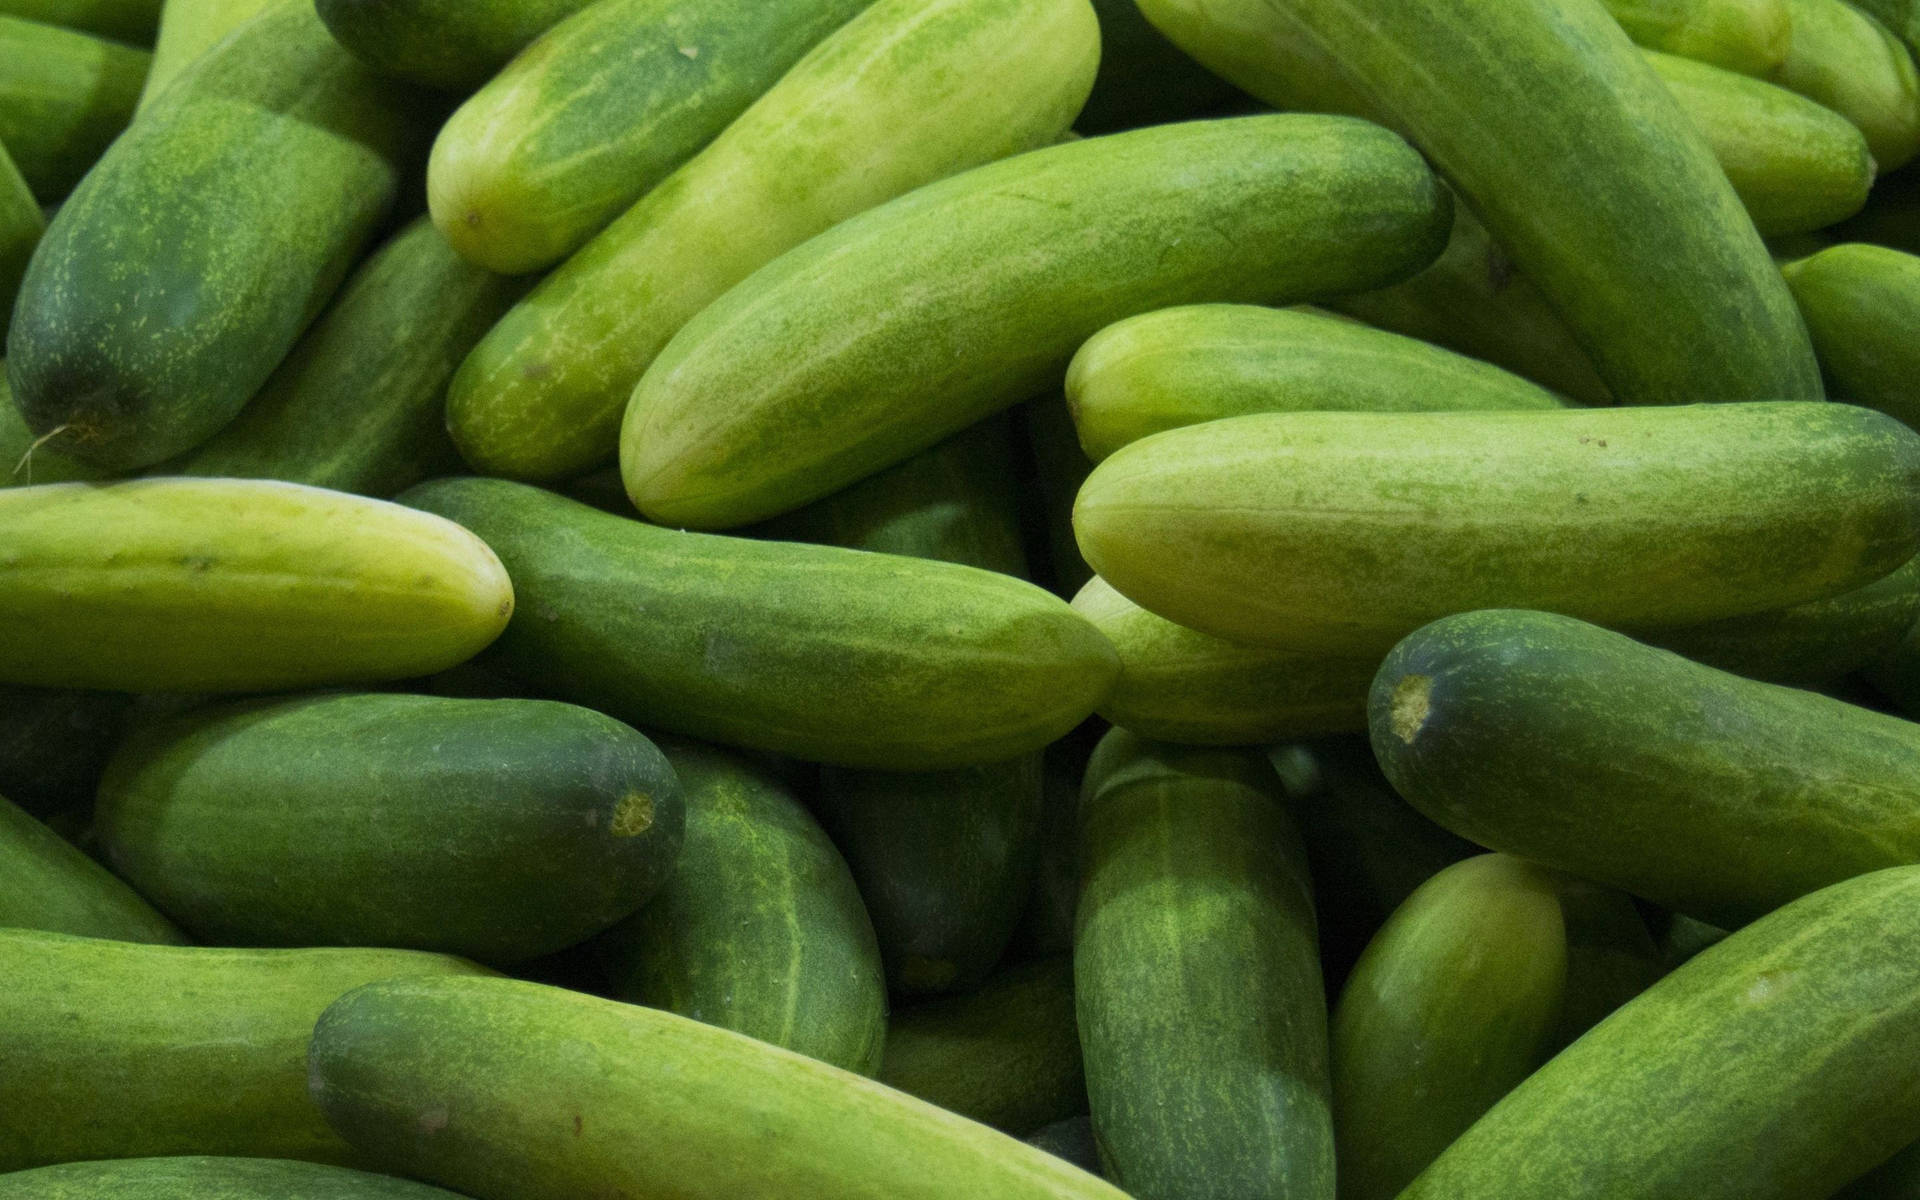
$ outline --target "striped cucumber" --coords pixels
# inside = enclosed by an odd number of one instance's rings
[[[63,200],[132,118],[151,58],[147,51],[74,30],[0,14],[0,139],[34,194],[48,205]]]
[[[1749,75],[1766,75],[1786,60],[1793,31],[1790,0],[1603,0],[1604,5],[1635,42],[1648,48]]]
[[[62,812],[89,810],[108,755],[119,736],[133,698],[118,693],[36,689],[0,686],[0,792],[33,816],[45,819]]]
[[[378,73],[448,91],[469,92],[494,75],[520,51],[555,24],[591,4],[592,0],[315,0],[318,14],[341,45]]]
[[[67,1163],[0,1175],[0,1200],[459,1200],[450,1192],[415,1182],[340,1167],[280,1159],[183,1156]]]
[[[0,927],[24,928],[89,937],[162,944],[180,944],[187,940],[181,932],[127,885],[6,798],[0,796]]]
[[[138,104],[139,110],[145,110],[170,83],[233,31],[272,5],[273,0],[165,0],[152,59]]]
[[[151,45],[162,13],[162,0],[0,0],[0,14],[82,30],[134,45]]]
[[[11,321],[15,298],[29,261],[45,229],[45,219],[40,206],[4,145],[0,145],[0,329],[4,329]],[[0,414],[0,419],[17,422],[19,416],[12,406],[9,392],[0,402],[6,411]],[[5,388],[4,363],[0,361],[0,388]]]
[[[1134,0],[1092,0],[1100,25],[1100,65],[1090,97],[1074,125],[1079,132],[1091,136],[1137,127],[1198,117],[1230,101],[1236,92],[1232,86],[1188,57],[1151,23]]]
[[[1920,349],[1906,333],[1920,318],[1920,257],[1880,246],[1854,243],[1835,246],[1785,266],[1784,271],[1810,331],[1833,398],[1878,409],[1920,429],[1920,396],[1916,396],[1912,381],[1920,367]]]
[[[1920,75],[1908,46],[1867,13],[1845,0],[1788,0],[1792,23],[1791,45],[1786,59],[1770,76],[1775,82],[1824,104],[1856,125],[1864,135],[1881,172],[1894,171],[1920,151]]]

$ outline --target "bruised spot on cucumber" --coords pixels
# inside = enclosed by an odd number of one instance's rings
[[[653,825],[654,809],[652,796],[644,792],[631,792],[622,798],[611,816],[610,831],[617,837],[633,837],[645,832]]]
[[[1412,745],[1431,712],[1432,677],[1424,675],[1408,675],[1395,686],[1391,704],[1391,724],[1396,735],[1404,742]]]

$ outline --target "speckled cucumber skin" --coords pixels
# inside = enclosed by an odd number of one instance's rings
[[[152,60],[138,104],[139,110],[145,110],[175,78],[237,28],[272,5],[275,0],[165,0]]]
[[[617,455],[621,420],[636,383],[671,337],[699,311],[765,263],[846,218],[956,171],[1054,142],[1085,100],[1100,47],[1093,14],[1084,0],[883,0],[825,39],[704,149],[542,282],[480,345],[462,368],[449,399],[448,420],[468,460],[485,473],[534,480],[571,476]]]
[[[1913,386],[1916,371],[1920,371],[1920,349],[1906,333],[1920,320],[1920,257],[1876,245],[1852,243],[1835,246],[1782,268],[1812,335],[1833,398],[1878,409],[1920,429],[1920,399]]]
[[[1109,1178],[1144,1200],[1267,1195],[1323,1199],[1334,1195],[1334,1145],[1329,1093],[1326,1009],[1316,943],[1314,906],[1304,853],[1279,795],[1279,779],[1258,753],[1174,747],[1115,730],[1097,748],[1087,773],[1080,814],[1083,873],[1073,950],[1077,1017],[1095,1133]]]
[[[146,51],[76,30],[0,15],[0,137],[34,194],[47,205],[61,201],[127,125],[134,111],[151,59]]]
[[[1510,1200],[1790,1200],[1825,1195],[1911,1141],[1920,1130],[1920,1070],[1907,1055],[1887,1053],[1920,1037],[1920,925],[1920,867],[1901,867],[1838,883],[1765,917],[1680,967],[1541,1068],[1486,1114],[1401,1194],[1404,1200],[1449,1200],[1494,1194]]]
[[[880,1066],[887,1021],[887,997],[879,947],[852,874],[824,831],[783,783],[738,757],[698,744],[669,742],[665,747],[685,794],[687,835],[678,866],[658,896],[595,943],[610,969],[614,998],[661,1009],[742,1034],[868,1076]]]
[[[1333,655],[1381,654],[1426,620],[1479,607],[1536,607],[1612,625],[1674,625],[1754,613],[1838,595],[1886,575],[1920,551],[1920,436],[1881,413],[1836,404],[1785,402],[1634,409],[1417,413],[1292,413],[1239,417],[1162,433],[1130,445],[1096,468],[1076,503],[1075,526],[1083,555],[1118,592],[1169,619],[1233,640]]]
[[[162,0],[0,0],[0,14],[82,30],[140,46],[150,45],[154,38],[162,10]]]
[[[399,981],[361,988],[330,1007],[315,1029],[309,1060],[313,1095],[335,1128],[380,1163],[487,1200],[570,1200],[589,1195],[675,1195],[691,1200],[760,1196],[833,1196],[853,1200],[942,1200],[991,1196],[1001,1200],[1120,1200],[1121,1193],[1038,1150],[836,1067],[672,1014],[511,980]]]
[[[1352,119],[1286,114],[1162,126],[1036,150],[926,187],[852,219],[768,264],[684,326],[637,386],[622,429],[621,464],[629,494],[643,513],[669,523],[718,528],[763,519],[832,492],[1052,385],[1085,339],[1118,319],[1170,305],[1203,301],[1289,302],[1383,285],[1417,270],[1441,250],[1450,214],[1444,193],[1419,156],[1392,133]]]
[[[111,148],[52,221],[24,279],[8,343],[8,369],[16,401],[36,435],[63,428],[52,447],[102,467],[123,470],[152,465],[202,442],[238,414],[333,292],[390,206],[421,115],[418,98],[377,81],[336,46],[305,0],[282,0],[189,69]]]
[[[1911,159],[1920,147],[1920,72],[1907,45],[1873,17],[1845,0],[1788,0],[1793,33],[1787,59],[1769,75],[1777,83],[1832,108],[1857,126],[1864,135],[1881,172],[1891,172]]]
[[[161,944],[183,944],[187,937],[126,884],[10,801],[0,796],[0,927],[31,929],[89,937]]]
[[[1370,705],[1372,745],[1394,787],[1429,818],[1483,845],[1601,882],[1705,921],[1732,928],[1829,883],[1920,858],[1920,726],[1816,694],[1742,679],[1570,618],[1515,610],[1491,610],[1446,618],[1423,628],[1393,650],[1375,680]]]
[[[45,221],[42,209],[10,155],[0,145],[0,330],[10,323],[16,294],[30,258],[44,232]],[[0,420],[17,423],[19,419],[8,395],[0,398]],[[4,363],[0,361],[0,388],[5,388]]]
[[[78,1160],[194,1154],[262,1156],[349,1163],[358,1157],[325,1124],[306,1093],[305,1051],[316,1017],[336,997],[367,982],[411,975],[473,974],[484,969],[459,959],[415,952],[367,949],[245,950],[144,945],[0,928],[0,963],[8,982],[0,997],[0,1104],[9,1118],[0,1128],[0,1171]]]
[[[448,522],[385,503],[319,489],[267,481],[153,479],[102,485],[68,483],[0,491],[0,683],[131,691],[258,691],[415,677],[455,665],[475,655],[500,633],[513,609],[512,587],[498,559],[478,538]]]
[[[400,499],[467,525],[502,555],[523,599],[498,649],[511,671],[555,694],[600,708],[640,726],[842,765],[929,771],[1001,760],[1041,748],[1081,722],[1105,696],[1118,670],[1113,650],[1085,620],[1035,586],[993,572],[888,555],[679,532],[626,520],[528,486],[496,480],[448,479],[418,486]]]
[[[593,0],[315,0],[318,14],[344,48],[381,74],[448,91],[468,91],[482,84],[510,61],[514,55],[555,24],[590,4]]]
[[[1789,0],[1602,0],[1605,6],[1636,43],[1651,49],[1749,75],[1764,75],[1778,67],[1787,57],[1793,30]]]
[[[459,1200],[452,1193],[416,1182],[340,1167],[281,1159],[184,1156],[66,1163],[0,1176],[0,1200]]]

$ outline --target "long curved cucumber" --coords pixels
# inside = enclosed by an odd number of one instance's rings
[[[101,485],[69,483],[0,490],[0,682],[129,691],[259,691],[420,676],[463,662],[494,640],[513,611],[513,591],[502,564],[478,538],[446,521],[385,503],[297,485],[258,481],[157,479]]]
[[[37,436],[60,431],[52,447],[105,468],[124,470],[151,465],[189,449],[229,422],[260,387],[346,274],[394,199],[422,114],[416,97],[376,80],[337,47],[306,0],[280,0],[188,69],[114,144],[54,218],[25,276],[8,342],[8,368],[16,401]],[[149,212],[157,195],[168,197],[163,213]]]
[[[15,299],[29,260],[46,228],[42,209],[4,145],[0,143],[0,329],[4,329],[11,321]],[[17,423],[19,419],[8,394],[0,403],[7,411],[0,418]],[[4,363],[0,361],[0,387],[4,387]]]
[[[1846,0],[1788,0],[1793,27],[1788,57],[1770,76],[1775,82],[1811,98],[1841,114],[1862,131],[1881,172],[1892,172],[1920,152],[1920,75],[1908,46],[1871,16]]]
[[[869,1076],[880,1066],[888,1004],[879,948],[852,874],[817,822],[779,779],[735,756],[694,744],[669,742],[665,748],[685,794],[687,833],[677,869],[656,898],[594,943],[610,970],[614,997],[716,1025]]]
[[[34,194],[47,204],[61,202],[126,126],[132,117],[151,58],[146,51],[76,30],[0,15],[0,138]]]
[[[183,944],[187,938],[130,887],[13,803],[0,796],[0,927],[33,929],[79,936],[161,944]]]
[[[1087,0],[882,0],[827,38],[706,147],[551,274],[488,335],[463,366],[449,398],[448,421],[466,457],[485,473],[536,480],[571,476],[617,454],[621,420],[636,383],[672,336],[701,309],[770,260],[848,217],[959,170],[1056,141],[1086,96],[1099,43]]]
[[[0,1175],[0,1200],[458,1200],[452,1193],[420,1183],[336,1166],[282,1159],[184,1156],[66,1163]]]
[[[97,783],[113,746],[117,741],[133,698],[112,692],[34,689],[0,685],[0,792],[33,816],[45,819],[64,811],[85,810],[93,804]]]
[[[1162,433],[1128,446],[1094,470],[1076,504],[1075,529],[1088,562],[1123,595],[1169,619],[1230,640],[1350,656],[1381,653],[1426,620],[1479,607],[1536,607],[1616,625],[1677,625],[1759,612],[1837,595],[1882,577],[1920,551],[1920,435],[1874,411],[1811,401],[1651,408],[1423,413],[1292,413],[1239,417]]]
[[[1149,21],[1135,0],[1092,0],[1100,25],[1101,51],[1099,69],[1085,107],[1074,123],[1076,130],[1090,137],[1135,127],[1195,118],[1220,107],[1236,94],[1231,84],[1204,68],[1177,47]]]
[[[1088,769],[1080,815],[1084,873],[1074,940],[1074,983],[1086,1082],[1103,1163],[1114,1182],[1140,1197],[1333,1196],[1334,1163],[1326,1017],[1307,864],[1271,766],[1256,752],[1180,748],[1113,731],[1101,742]]]
[[[273,0],[165,0],[151,62],[138,103],[138,109],[145,110],[171,82],[233,31],[272,5]]]
[[[449,91],[470,91],[494,75],[518,53],[555,24],[591,4],[594,0],[316,0],[316,10],[340,44],[372,69],[385,75]]]
[[[107,477],[106,473],[54,451],[46,449],[27,427],[17,408],[13,405],[11,389],[4,377],[5,361],[0,358],[0,489],[48,483],[95,480]]]
[[[1878,409],[1920,429],[1920,398],[1915,395],[1913,380],[1920,367],[1920,347],[1902,333],[1920,319],[1920,257],[1881,246],[1851,243],[1832,247],[1782,268],[1814,340],[1833,398]]]
[[[1786,60],[1794,27],[1789,0],[1603,0],[1604,5],[1635,42],[1647,48],[1749,75],[1766,75]]]
[[[845,1197],[849,1200],[944,1200],[988,1196],[1003,1200],[1120,1200],[1121,1193],[1058,1160],[987,1128],[826,1064],[679,1016],[514,980],[401,980],[358,989],[329,1008],[315,1028],[309,1062],[314,1097],[336,1129],[383,1164],[487,1200],[569,1200],[586,1195],[678,1195],[690,1200],[779,1195]]]
[[[1729,929],[1829,883],[1919,858],[1920,726],[1812,693],[1742,679],[1567,617],[1509,609],[1450,616],[1425,627],[1394,648],[1375,681],[1369,707],[1373,747],[1395,788],[1434,821],[1487,846],[1606,884]]]
[[[997,761],[1037,750],[1079,724],[1104,698],[1118,670],[1112,647],[1078,614],[1031,584],[977,568],[872,553],[679,532],[616,517],[531,487],[497,480],[449,479],[418,486],[401,500],[467,525],[502,555],[523,599],[499,646],[501,659],[521,678],[639,725],[824,762],[892,770],[935,770]]]
[[[162,0],[0,0],[0,14],[81,30],[138,46],[146,46],[153,42],[162,11]]]
[[[305,1052],[315,1019],[326,1006],[345,992],[368,982],[404,976],[470,974],[483,970],[460,959],[416,952],[366,949],[245,950],[145,945],[0,928],[0,967],[8,981],[0,999],[0,1106],[9,1116],[0,1126],[0,1171],[78,1160],[184,1154],[262,1156],[349,1163],[358,1157],[325,1124],[306,1093]]]

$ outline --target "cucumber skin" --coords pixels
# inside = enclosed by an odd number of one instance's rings
[[[273,481],[152,479],[100,485],[73,483],[0,490],[0,523],[10,545],[0,582],[0,682],[46,687],[175,692],[261,691],[417,677],[461,663],[495,640],[514,608],[511,583],[491,549],[453,524],[378,501]]]
[[[374,81],[336,46],[303,0],[283,0],[189,69],[107,152],[54,218],[26,274],[8,341],[8,369],[16,402],[37,436],[67,426],[49,445],[99,467],[126,470],[152,465],[205,440],[240,412],[337,286],[393,201],[414,125],[406,94]],[[165,221],[144,219],[157,194],[168,196]]]
[[[497,963],[524,961],[580,942],[627,916],[661,888],[679,858],[685,821],[681,790],[666,759],[643,735],[597,712],[544,700],[470,700],[378,693],[321,696],[208,707],[139,728],[118,748],[101,785],[95,824],[109,863],[203,940],[218,945],[372,946],[439,951]]]
[[[1764,75],[1779,67],[1788,55],[1793,31],[1789,0],[1604,0],[1605,6],[1635,42],[1650,49],[1712,65],[1745,75]]]
[[[1909,1060],[1885,1052],[1920,1035],[1913,962],[1919,953],[1920,867],[1884,870],[1831,886],[1762,919],[1681,966],[1531,1076],[1474,1125],[1405,1191],[1405,1200],[1496,1194],[1514,1200],[1615,1200],[1623,1196],[1691,1196],[1706,1200],[1790,1200],[1827,1194],[1908,1143],[1920,1127],[1920,1083]]]
[[[1240,417],[1162,433],[1129,446],[1096,468],[1077,498],[1075,525],[1083,555],[1117,591],[1169,619],[1230,640],[1355,657],[1381,653],[1425,621],[1479,607],[1537,607],[1619,626],[1675,625],[1754,613],[1833,596],[1881,578],[1920,551],[1920,437],[1882,413],[1830,404],[1778,402],[1637,409],[1420,413],[1289,413]]]
[[[594,0],[316,0],[317,13],[343,48],[379,74],[447,91],[468,91],[482,84],[555,23],[590,5]]]
[[[133,698],[118,693],[22,688],[0,685],[0,792],[35,818],[46,819],[60,812],[90,809],[104,764],[120,733]]]
[[[523,679],[649,728],[848,766],[929,771],[996,761],[1039,749],[1080,723],[1105,696],[1118,670],[1112,647],[1076,613],[1032,585],[977,569],[859,552],[675,532],[608,515],[531,487],[497,480],[451,479],[418,486],[400,499],[478,529],[506,560],[522,594],[521,619],[510,624],[499,645],[500,660]]]
[[[399,981],[360,988],[331,1006],[315,1028],[309,1059],[313,1095],[336,1129],[388,1166],[488,1199],[571,1200],[584,1195],[679,1195],[691,1200],[745,1196],[833,1196],[856,1200],[926,1200],[986,1195],[1007,1200],[1119,1200],[1120,1192],[1005,1136],[829,1065],[674,1015],[518,981]]]
[[[131,120],[151,59],[146,51],[76,30],[0,15],[0,137],[31,190],[45,204],[64,200]]]
[[[39,201],[34,197],[11,156],[0,145],[0,330],[10,324],[16,295],[29,260],[45,229],[45,219]],[[0,397],[0,419],[12,424],[20,423],[8,392]],[[5,389],[4,363],[0,361],[0,389]]]
[[[162,9],[160,26],[154,46],[152,59],[136,109],[143,112],[174,79],[236,29],[271,6],[274,0],[166,0]]]
[[[160,944],[184,944],[187,937],[128,886],[18,806],[0,796],[0,927],[32,929],[78,936]]]
[[[0,1176],[0,1200],[457,1200],[452,1193],[420,1183],[338,1167],[280,1159],[199,1157],[164,1157],[67,1163]]]
[[[1074,939],[1075,1001],[1094,1125],[1107,1175],[1126,1190],[1144,1197],[1333,1196],[1334,1168],[1325,1006],[1316,944],[1314,909],[1304,852],[1279,797],[1279,780],[1258,754],[1157,745],[1118,730],[1105,737],[1088,769],[1080,815],[1084,871]]]
[[[1570,618],[1495,609],[1445,618],[1413,634],[1389,655],[1373,685],[1370,713],[1373,747],[1394,786],[1428,817],[1475,842],[1612,886],[1710,923],[1732,928],[1836,881],[1920,858],[1920,828],[1895,807],[1920,777],[1920,726],[1811,693],[1740,679]]]
[[[363,983],[408,974],[471,974],[483,969],[451,957],[404,951],[341,949],[263,951],[141,945],[19,930],[0,930],[0,955],[9,985],[0,995],[0,1055],[10,1066],[0,1078],[0,1103],[11,1116],[0,1132],[0,1172],[85,1159],[201,1154],[280,1157],[349,1164],[358,1158],[324,1123],[305,1093],[304,1055],[315,1018],[334,998]]]
[[[1835,246],[1782,268],[1810,331],[1834,399],[1877,409],[1920,429],[1920,400],[1915,397],[1912,382],[1920,357],[1911,340],[1901,334],[1920,318],[1920,257],[1880,246],[1852,243]]]
[[[1417,270],[1441,250],[1449,217],[1444,192],[1417,154],[1393,134],[1353,119],[1287,114],[1163,126],[1049,147],[935,183],[843,223],[762,268],[683,327],[637,385],[622,428],[621,464],[629,495],[648,517],[675,525],[723,527],[773,516],[837,489],[1051,385],[1086,338],[1117,320],[1156,308],[1201,301],[1295,301],[1386,284]],[[876,302],[903,294],[913,303]]]
[[[475,350],[454,381],[447,419],[468,460],[485,473],[532,480],[570,476],[617,455],[622,415],[646,367],[688,320],[758,268],[843,219],[957,171],[1056,141],[1085,97],[1100,46],[1087,0],[882,0],[825,40],[703,150],[551,274]]]
[[[868,1076],[879,1067],[887,1025],[887,997],[879,948],[853,876],[825,833],[782,783],[741,759],[689,742],[665,746],[687,799],[687,838],[678,866],[658,896],[594,943],[611,972],[614,998],[678,1013]]]
[[[1881,172],[1889,173],[1908,162],[1920,148],[1920,72],[1907,45],[1873,17],[1845,0],[1788,0],[1793,30],[1788,57],[1771,75],[1772,80],[1835,110],[1861,129]]]
[[[0,0],[0,14],[76,29],[139,46],[151,45],[161,16],[162,0]]]

